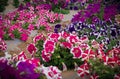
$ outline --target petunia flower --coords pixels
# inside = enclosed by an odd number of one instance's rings
[[[61,37],[65,39],[70,36],[70,34],[66,32],[62,31],[61,36]]]
[[[85,75],[89,75],[88,65],[88,64],[86,63],[82,64],[79,68],[78,66],[77,73],[80,77],[84,77]]]
[[[18,71],[19,71],[21,76],[23,77],[21,78],[30,79],[38,79],[40,75],[39,73],[36,73],[35,69],[36,67],[32,64],[28,62],[24,61],[22,61],[17,64]]]
[[[40,40],[45,40],[45,38],[43,34],[39,34],[33,38],[33,42],[35,43]]]
[[[60,38],[60,34],[58,33],[53,33],[51,34],[50,34],[48,38],[54,41],[55,42],[57,42]]]
[[[74,44],[75,43],[79,41],[79,37],[75,35],[73,35],[71,34],[67,39],[69,42]]]
[[[66,48],[71,49],[72,48],[72,44],[68,42],[62,42],[60,45]]]
[[[7,49],[7,45],[6,45],[5,41],[3,41],[0,37],[0,51],[3,51]]]
[[[24,33],[21,34],[21,39],[22,41],[26,41],[28,38],[28,34]]]
[[[99,76],[96,74],[94,74],[90,76],[90,79],[99,79]]]
[[[34,44],[33,45],[32,43],[28,45],[27,48],[28,51],[32,56],[35,52],[36,54],[37,49]]]
[[[82,54],[82,50],[78,47],[73,47],[71,50],[72,55],[73,53],[73,58],[80,58]]]
[[[83,62],[84,60],[88,60],[92,58],[92,59],[95,58],[95,53],[92,49],[88,49],[84,51],[83,50],[82,57]]]
[[[120,74],[115,74],[114,79],[120,79]]]
[[[54,42],[50,40],[46,40],[44,43],[43,47],[45,48],[51,46],[55,46],[55,43]]]
[[[61,72],[56,66],[51,66],[47,67],[43,67],[42,71],[43,69],[43,74],[45,74],[47,78],[48,79],[62,79]]]
[[[42,54],[41,54],[43,61],[48,62],[52,59],[51,58],[52,54],[50,53],[48,53],[44,50],[42,50]]]
[[[27,58],[27,57],[24,52],[23,50],[22,53],[21,51],[17,57],[17,60],[20,60],[18,61],[22,60],[26,60]]]

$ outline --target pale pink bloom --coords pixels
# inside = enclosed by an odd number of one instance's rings
[[[80,58],[82,54],[82,50],[78,47],[73,47],[71,50],[72,55],[73,53],[73,58]]]
[[[22,41],[26,41],[28,38],[28,34],[24,33],[22,33],[21,36],[21,38],[20,38]]]
[[[32,53],[36,53],[37,49],[34,44],[32,44],[32,43],[28,45],[27,48],[28,52],[32,55],[34,54]]]
[[[66,48],[71,49],[72,48],[72,44],[68,42],[62,42],[60,45]]]
[[[90,76],[90,79],[99,79],[99,76],[96,74],[94,74]]]
[[[89,68],[88,70],[89,67],[87,63],[82,64],[79,68],[78,66],[77,73],[80,77],[85,77],[83,76],[89,75]]]

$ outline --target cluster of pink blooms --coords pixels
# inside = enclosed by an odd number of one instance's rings
[[[47,31],[50,31],[51,30],[51,26],[50,26],[49,22],[51,23],[55,23],[57,21],[61,21],[63,19],[63,15],[61,14],[50,12],[49,10],[39,9],[39,6],[35,8],[31,6],[30,5],[29,10],[26,9],[18,11],[20,10],[17,10],[9,13],[5,15],[6,16],[1,19],[3,20],[0,20],[0,26],[1,24],[2,28],[0,28],[0,38],[3,38],[3,35],[8,34],[9,37],[13,39],[15,38],[14,34],[13,33],[14,30],[17,30],[20,34],[20,39],[24,41],[26,41],[30,33],[30,31],[36,29],[34,28],[40,29],[41,26],[44,26]]]

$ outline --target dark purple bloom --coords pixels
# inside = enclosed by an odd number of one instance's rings
[[[55,24],[55,28],[58,28],[56,29],[61,28],[61,24],[57,24],[56,26]]]
[[[10,66],[12,65],[7,65],[7,61],[4,62],[0,61],[0,79],[25,79],[23,78],[19,75],[19,72],[16,68],[12,67]]]
[[[76,6],[74,6],[74,10],[78,10],[78,7]]]
[[[20,62],[17,66],[18,70],[21,72],[21,76],[26,79],[35,79],[39,78],[40,74],[35,72],[35,70],[34,72],[35,66],[34,65],[27,62]]]

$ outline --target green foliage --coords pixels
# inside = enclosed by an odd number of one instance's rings
[[[45,30],[45,26],[40,26],[39,30]]]
[[[30,0],[25,0],[22,2],[26,2],[24,3],[30,2]]]
[[[4,40],[10,40],[10,36],[8,34],[4,34],[3,37]]]
[[[92,75],[93,74],[95,73],[99,75],[99,79],[114,79],[114,75],[118,73],[120,73],[120,67],[118,66],[117,66],[114,68],[111,67],[107,65],[104,65],[104,63],[98,59],[94,60],[89,60],[89,62],[91,66],[90,70]]]
[[[56,9],[52,10],[57,13],[65,14],[69,14],[69,10],[65,9],[54,8]]]
[[[36,45],[36,46],[38,49],[36,56],[39,57],[41,56],[41,52],[43,49],[43,45],[44,41],[43,40],[39,40]]]
[[[14,34],[15,38],[20,38],[20,33],[17,29],[12,32]]]
[[[13,7],[14,5],[17,9],[19,6],[19,0],[13,0],[14,4],[13,2]]]
[[[25,23],[22,27],[25,29],[27,29],[29,25],[29,23]]]

